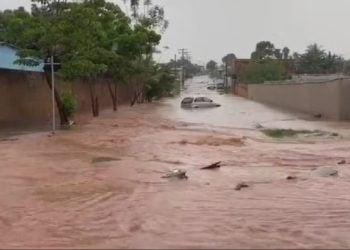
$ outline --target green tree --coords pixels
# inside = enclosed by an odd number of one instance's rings
[[[237,59],[236,55],[233,53],[229,53],[231,54],[228,54],[222,58],[222,62],[225,64],[230,65],[234,62],[235,59]]]
[[[151,1],[137,1],[129,0],[131,15],[133,26],[133,34],[131,35],[124,36],[124,41],[118,44],[121,46],[120,51],[128,61],[128,68],[126,71],[126,76],[123,83],[127,84],[130,94],[130,103],[132,107],[137,102],[144,102],[146,90],[148,80],[152,78],[152,73],[155,66],[153,59],[153,55],[157,50],[156,48],[159,44],[161,37],[160,33],[164,31],[168,26],[168,22],[165,18],[165,13],[163,8],[157,5],[153,5]],[[144,13],[140,12],[140,6],[143,2],[144,8]]]
[[[33,1],[33,15],[30,14],[21,9],[10,14],[1,33],[4,40],[19,47],[18,56],[21,58],[16,63],[32,66],[38,65],[43,58],[47,63],[50,57],[54,56],[59,62],[59,58],[63,50],[59,45],[61,38],[57,23],[60,21],[60,13],[57,9],[60,3],[59,1]],[[54,88],[56,105],[58,109],[61,123],[62,124],[68,123],[68,117],[64,114],[63,104],[59,92]],[[49,88],[52,89],[51,78],[51,67],[44,67],[45,75]],[[40,2],[40,6],[36,6],[35,2]],[[7,11],[9,14],[11,11]]]
[[[347,61],[344,61],[343,69],[343,73],[347,75],[350,75],[350,60],[345,60]]]
[[[171,64],[159,64],[154,66],[154,71],[151,78],[148,80],[146,88],[146,97],[148,102],[150,102],[155,98],[159,98],[163,96],[173,95],[172,94],[172,92],[175,88],[176,78],[174,74],[170,65]]]
[[[9,41],[13,36],[7,32],[9,26],[11,21],[15,19],[13,18],[18,18],[18,20],[27,18],[30,14],[22,7],[17,8],[19,9],[14,10],[10,10],[0,11],[0,41],[3,42]]]
[[[132,18],[134,24],[139,24],[141,23],[152,28],[154,30],[158,29],[161,31],[165,31],[169,25],[169,21],[165,19],[165,13],[164,8],[158,5],[152,4],[154,3],[150,0],[143,0],[142,2],[139,0],[123,0],[123,1],[127,7],[127,3],[129,3],[129,7],[126,8],[127,13],[131,12],[130,18]],[[140,5],[142,5],[143,3],[144,9],[144,13],[140,12]]]
[[[275,46],[269,41],[262,41],[257,43],[255,51],[251,54],[251,58],[255,60],[259,60],[273,58],[275,55]]]
[[[65,79],[81,79],[89,86],[92,111],[94,116],[99,116],[99,100],[95,90],[96,81],[107,80],[114,111],[117,109],[117,91],[118,83],[127,84],[131,90],[130,97],[132,106],[141,98],[145,99],[146,88],[148,83],[157,70],[160,70],[151,58],[161,38],[160,31],[167,22],[164,18],[164,11],[161,7],[152,5],[150,1],[146,2],[147,8],[147,13],[134,15],[134,22],[122,12],[119,6],[104,0],[85,0],[78,2],[72,2],[56,0],[33,0],[32,14],[28,13],[23,10],[6,12],[6,14],[0,13],[0,20],[5,20],[0,28],[6,29],[1,34],[5,41],[11,42],[21,48],[19,51],[20,63],[31,65],[38,64],[41,58],[47,60],[52,54],[60,65],[58,73]],[[62,124],[68,121],[59,93],[55,90],[56,101],[60,114]],[[51,88],[50,68],[45,66],[48,84]],[[138,11],[139,1],[131,1],[134,11]]]
[[[269,59],[271,60],[266,60],[252,61],[243,71],[239,77],[239,78],[242,82],[250,84],[252,83],[256,84],[257,83],[263,83],[266,81],[270,81],[283,80],[287,79],[287,73],[285,67],[282,62],[275,60]]]
[[[283,57],[282,53],[280,49],[275,49],[274,52],[274,57],[279,60],[281,60]]]
[[[344,61],[344,59],[340,56],[333,54],[330,52],[327,53],[322,47],[317,44],[310,44],[307,48],[304,54],[299,55],[295,55],[295,62],[296,68],[298,73],[317,74],[328,74],[333,73],[342,72]]]
[[[308,46],[306,52],[300,56],[300,58],[297,63],[298,65],[298,70],[304,73],[318,74],[323,73],[323,65],[325,60],[326,54],[325,50],[324,50],[317,44],[313,44]]]
[[[207,70],[212,77],[215,73],[216,73],[218,65],[216,64],[218,63],[213,60],[211,60],[207,63],[206,68]]]
[[[76,3],[72,4],[69,11],[64,12],[62,20],[60,24],[62,39],[61,44],[64,48],[65,52],[61,59],[62,66],[60,73],[63,78],[72,80],[79,79],[83,80],[89,87],[92,113],[95,117],[99,115],[99,100],[95,90],[95,84],[108,69],[108,60],[111,54],[110,49],[111,45],[108,41],[108,31],[104,25],[104,21],[110,10],[104,0],[99,1],[86,1],[82,3]]]

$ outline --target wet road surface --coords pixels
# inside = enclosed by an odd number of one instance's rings
[[[54,137],[48,137],[46,132],[19,136],[17,141],[0,141],[0,242],[2,247],[45,248],[209,248],[350,248],[350,214],[350,169],[348,164],[338,165],[339,160],[350,162],[350,143],[345,124],[300,120],[301,114],[290,114],[247,100],[206,90],[205,78],[196,78],[180,98],[166,99],[159,103],[144,105],[135,108],[123,107],[116,115],[108,112],[86,125],[80,125],[70,131],[62,131]],[[278,141],[268,138],[255,128],[257,122],[267,127],[320,128],[341,133],[337,138],[308,138]],[[183,110],[178,107],[181,97],[193,94],[205,94],[222,104],[221,108],[206,110]],[[339,171],[339,177],[324,178],[313,175],[312,169],[319,166],[332,166]],[[189,180],[168,180],[160,177],[172,169],[187,170]],[[224,165],[219,169],[205,172],[199,168],[220,160]],[[244,180],[250,187],[239,191],[234,188]],[[296,175],[298,180],[286,181],[287,175]]]

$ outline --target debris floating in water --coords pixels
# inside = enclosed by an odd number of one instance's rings
[[[164,176],[161,177],[164,178],[173,178],[184,179],[188,179],[188,176],[186,175],[186,171],[182,170],[180,170],[176,169],[178,170],[173,170],[173,171]]]
[[[91,163],[93,164],[105,162],[119,161],[120,159],[115,158],[111,157],[96,157],[92,159]]]
[[[238,184],[237,185],[235,188],[235,190],[239,191],[243,188],[247,188],[250,186],[246,183],[242,182]]]
[[[205,167],[202,167],[201,170],[203,170],[216,169],[221,167],[221,161],[214,163]]]
[[[346,160],[342,160],[338,162],[339,165],[343,165],[346,164]]]
[[[313,172],[317,175],[323,177],[327,177],[338,176],[338,170],[335,169],[331,167],[320,167],[316,169]]]
[[[263,129],[264,128],[260,123],[256,123],[255,128],[258,129]]]

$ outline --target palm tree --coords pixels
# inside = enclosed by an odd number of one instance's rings
[[[287,60],[289,57],[290,49],[288,47],[284,47],[282,51],[283,55],[283,59]]]
[[[132,0],[130,1],[130,5],[132,12],[132,16],[135,18],[137,18],[138,14],[139,2],[139,0]]]
[[[150,0],[144,0],[144,14],[146,17],[147,12],[148,14],[149,8],[152,4],[152,1]]]

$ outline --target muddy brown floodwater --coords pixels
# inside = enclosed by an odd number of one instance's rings
[[[45,133],[34,133],[17,136],[17,140],[0,141],[0,245],[4,248],[275,248],[350,248],[350,169],[348,164],[337,165],[340,160],[350,161],[350,138],[347,123],[313,121],[305,116],[276,110],[247,100],[206,90],[207,77],[193,79],[180,97],[134,108],[122,107],[118,113],[105,112],[100,118],[50,137]],[[317,129],[340,133],[338,137],[309,136],[298,139],[276,140],[266,137],[255,128],[257,122],[265,127],[284,127]],[[222,104],[221,108],[206,110],[183,110],[178,107],[182,96],[204,93]],[[331,166],[339,171],[339,177],[319,177],[313,174],[313,169],[320,166]],[[187,170],[189,180],[168,180],[160,177],[174,169]],[[224,166],[216,170],[201,170],[199,168],[221,160]],[[249,187],[236,191],[236,185],[244,181]],[[297,180],[286,180],[286,176],[296,176]]]

